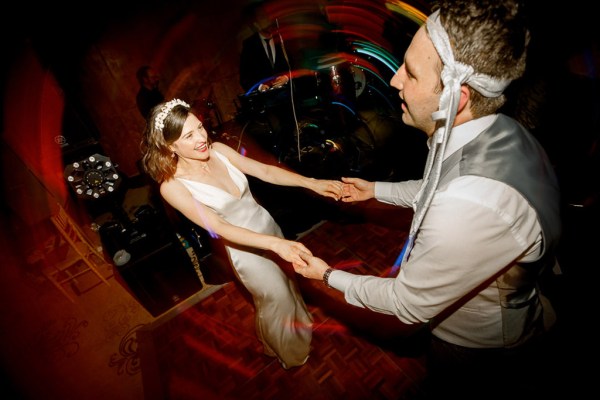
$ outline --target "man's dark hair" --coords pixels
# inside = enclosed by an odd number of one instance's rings
[[[137,70],[136,75],[138,81],[140,85],[143,85],[143,81],[146,76],[147,76],[148,72],[151,68],[151,66],[147,65],[143,65],[145,66],[142,66]]]

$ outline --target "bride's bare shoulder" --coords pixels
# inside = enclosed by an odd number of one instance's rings
[[[218,152],[223,153],[228,153],[234,151],[231,147],[224,143],[220,142],[214,142],[212,145],[212,149]]]
[[[175,176],[165,181],[163,181],[160,185],[160,189],[161,193],[165,192],[170,192],[175,191],[184,186],[182,184]]]

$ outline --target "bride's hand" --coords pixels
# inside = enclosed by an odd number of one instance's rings
[[[320,195],[327,197],[330,197],[336,200],[341,200],[343,193],[343,188],[344,184],[340,181],[332,180],[316,179],[314,182],[313,192],[314,191]]]
[[[329,268],[329,265],[323,260],[317,257],[311,255],[307,253],[302,253],[301,256],[305,263],[305,265],[301,265],[294,263],[293,266],[294,270],[299,274],[307,278],[311,279],[322,280],[326,270]]]
[[[307,266],[306,262],[301,258],[300,253],[306,253],[312,255],[312,252],[301,243],[284,239],[282,239],[276,243],[273,249],[273,251],[285,260],[295,265],[303,266]]]

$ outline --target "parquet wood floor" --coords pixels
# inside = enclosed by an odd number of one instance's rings
[[[230,283],[174,318],[138,332],[144,380],[144,390],[148,399],[342,399],[416,399],[424,374],[422,351],[422,334],[400,323],[394,318],[347,305],[339,292],[327,288],[320,282],[307,280],[298,276],[299,285],[314,319],[314,332],[311,354],[307,364],[285,371],[275,359],[265,356],[254,332],[254,310],[240,285]],[[337,268],[351,269],[358,273],[385,274],[394,261],[403,243],[405,231],[369,222],[345,222],[327,221],[299,239],[315,253]]]
[[[400,323],[396,318],[347,305],[341,293],[325,287],[322,283],[297,276],[300,289],[314,318],[314,329],[311,354],[307,364],[285,371],[275,359],[265,356],[254,332],[254,309],[244,288],[235,283],[229,283],[199,302],[167,319],[160,318],[137,332],[145,400],[229,399],[344,400],[383,399],[411,400],[420,398],[425,371],[423,350],[427,334]],[[374,200],[353,205],[314,201],[293,190],[276,191],[251,181],[253,193],[281,224],[287,237],[291,238],[314,223],[314,218],[328,220],[298,239],[331,265],[363,274],[386,275],[400,251],[409,228],[411,214],[408,210],[383,204]],[[579,277],[579,266],[586,263],[572,257],[587,254],[584,250],[598,241],[592,236],[582,236],[578,222],[574,239],[575,246],[565,246],[561,251],[561,265],[567,272],[552,291],[562,321],[556,348],[549,357],[568,361],[584,352],[587,335],[573,328],[582,320],[571,311],[581,309],[581,293],[592,293],[592,290],[579,290],[595,281]],[[589,374],[581,363],[569,361],[558,365],[544,382],[576,393],[594,379],[582,379]],[[243,145],[254,157],[270,159],[246,138]],[[559,393],[550,388],[547,393]]]

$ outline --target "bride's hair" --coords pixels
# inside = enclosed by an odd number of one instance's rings
[[[177,160],[177,155],[170,149],[170,145],[177,140],[178,140],[182,133],[184,124],[190,112],[190,106],[186,103],[178,99],[174,99],[169,102],[159,104],[153,108],[148,118],[141,145],[142,155],[142,165],[145,171],[153,179],[159,183],[161,183],[172,178],[176,172]]]

